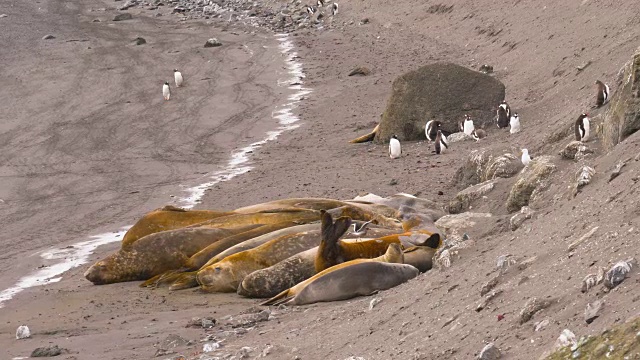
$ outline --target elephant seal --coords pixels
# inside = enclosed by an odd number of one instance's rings
[[[373,130],[373,131],[365,135],[359,137],[355,139],[348,141],[351,143],[362,143],[372,141],[375,137],[379,130],[380,125],[378,124]]]
[[[147,235],[154,233],[181,228],[216,218],[233,214],[229,212],[223,212],[204,210],[187,210],[169,205],[162,208],[154,210],[146,214],[133,225],[125,234],[122,241],[122,247],[128,246],[137,240]]]
[[[421,273],[427,271],[431,269],[433,265],[432,263],[434,255],[438,250],[427,246],[414,246],[409,248],[408,248],[403,251],[404,257],[404,263],[411,265],[417,268]]]
[[[315,258],[318,250],[318,246],[290,257],[270,267],[255,271],[245,277],[238,287],[237,293],[242,296],[254,298],[268,298],[274,296],[283,291],[292,287],[316,274],[315,267]],[[395,262],[402,263],[403,252],[399,244],[390,244],[385,254],[376,258],[370,259],[374,261]],[[416,256],[413,262],[417,264],[419,259]]]
[[[155,288],[167,285],[171,285],[178,280],[185,278],[180,275],[186,272],[198,270],[214,256],[227,249],[239,243],[268,233],[295,225],[295,223],[289,222],[284,223],[261,225],[253,229],[230,236],[213,243],[199,251],[188,259],[183,268],[175,270],[171,270],[165,273],[153,277],[139,286],[144,287],[151,287]],[[194,279],[193,286],[198,286]]]
[[[236,292],[240,282],[242,281],[244,277],[254,271],[271,266],[291,256],[314,247],[318,245],[320,240],[317,232],[311,231],[301,233],[288,235],[270,241],[253,249],[244,251],[227,257],[216,263],[203,267],[196,275],[197,281],[205,292]]]
[[[254,224],[259,224],[263,225],[280,223],[290,221],[302,224],[309,223],[320,219],[320,212],[315,210],[290,208],[284,209],[273,209],[254,213],[240,214],[233,214],[217,218],[192,225],[190,227],[220,227],[224,228]]]
[[[84,276],[96,285],[139,280],[146,280],[152,277],[170,270],[182,268],[191,256],[212,243],[224,238],[256,227],[256,224],[243,227],[230,229],[185,228],[161,232],[148,235],[123,248],[94,264],[85,272]]]
[[[344,300],[363,295],[370,295],[376,291],[389,289],[407,281],[419,275],[419,270],[412,265],[397,263],[380,262],[372,259],[357,259],[337,265],[323,271],[266,301],[261,305],[278,305],[282,304],[293,305],[302,305],[318,302]],[[391,245],[388,250],[392,251]]]
[[[316,257],[314,266],[317,273],[343,262],[360,258],[372,258],[384,254],[391,243],[401,243],[397,236],[389,236],[377,239],[352,243],[340,241],[340,238],[350,226],[352,222],[351,218],[347,217],[340,217],[334,223],[331,216],[328,212],[322,211],[321,230],[322,237]]]
[[[344,202],[337,200],[321,198],[290,198],[288,199],[281,199],[259,204],[251,205],[236,209],[232,212],[242,214],[253,213],[262,211],[279,209],[284,208],[292,208],[316,210],[326,210],[346,205]]]

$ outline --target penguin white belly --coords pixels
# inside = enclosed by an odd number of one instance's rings
[[[474,130],[474,125],[472,121],[465,121],[464,124],[463,130],[466,135],[471,136]]]
[[[589,137],[590,129],[590,124],[588,119],[586,117],[583,121],[584,133],[582,137],[582,141],[587,141]]]
[[[512,117],[510,121],[510,133],[513,134],[514,134],[520,131],[521,130],[520,125],[520,123],[518,119],[514,117]]]
[[[175,72],[174,75],[175,79],[176,87],[180,87],[181,86],[183,82],[183,78],[180,72]]]
[[[165,100],[169,100],[170,96],[170,91],[169,86],[165,84],[164,86],[163,84],[163,95]]]
[[[604,102],[603,105],[607,103],[609,100],[610,93],[610,89],[608,85],[605,84]]]
[[[401,154],[401,147],[400,142],[396,139],[392,139],[390,140],[389,149],[389,154],[392,159],[398,158]]]
[[[429,134],[431,131],[431,126],[433,122],[433,120],[431,120],[427,122],[425,128],[425,134],[428,141],[433,141]]]

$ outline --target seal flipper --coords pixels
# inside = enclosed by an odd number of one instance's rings
[[[197,271],[190,271],[179,274],[176,274],[175,279],[168,289],[172,291],[198,287],[197,276]]]
[[[352,218],[344,216],[337,219],[334,224],[331,214],[323,210],[321,212],[321,240],[314,263],[316,273],[342,262],[343,262],[339,244],[340,237],[348,230],[352,222]]]
[[[283,291],[279,294],[261,303],[260,304],[260,305],[265,306],[272,305],[276,305],[276,306],[287,302],[294,298],[294,296],[289,295],[289,289]]]
[[[378,124],[371,133],[370,133],[349,141],[351,143],[362,143],[366,142],[373,141],[376,135],[379,130],[379,124]]]
[[[167,286],[173,283],[177,277],[190,270],[192,270],[188,268],[180,268],[182,269],[171,270],[153,277],[140,284],[140,287],[160,288],[161,287]]]

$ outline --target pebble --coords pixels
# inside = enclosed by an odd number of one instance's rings
[[[209,38],[204,45],[205,48],[216,47],[222,46],[222,44],[218,39],[214,38]]]
[[[16,339],[21,339],[30,338],[31,336],[30,330],[26,325],[22,325],[18,327],[16,331]]]
[[[129,13],[123,13],[116,15],[113,19],[113,21],[119,21],[130,20],[134,17]]]
[[[634,259],[631,259],[626,261],[621,261],[615,264],[605,275],[604,280],[604,284],[608,289],[612,289],[622,283],[636,262]]]
[[[51,34],[49,34],[45,35],[42,39],[42,40],[46,40],[55,39],[55,36]]]
[[[501,358],[502,355],[500,351],[494,344],[495,343],[489,343],[483,348],[477,358],[477,359],[482,360],[493,360]]]
[[[564,329],[561,333],[556,342],[556,348],[560,348],[568,346],[572,346],[577,345],[577,342],[576,337],[574,333],[568,329]]]
[[[30,357],[51,357],[58,356],[64,353],[68,353],[69,351],[68,350],[63,348],[59,348],[57,344],[49,347],[43,347],[37,348],[31,353]]]
[[[600,312],[604,303],[600,300],[597,300],[592,303],[587,304],[587,305],[584,312],[585,321],[587,324],[591,324],[596,318],[600,316],[599,312]]]
[[[134,43],[137,45],[141,45],[146,44],[146,39],[145,39],[141,37],[138,37],[134,39]]]
[[[382,301],[382,299],[377,297],[371,300],[369,304],[369,309],[371,312],[376,305]]]
[[[7,14],[0,14],[0,18],[4,18],[8,16]]]

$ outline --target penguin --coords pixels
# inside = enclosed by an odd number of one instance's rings
[[[174,77],[176,85],[176,87],[180,87],[181,86],[183,82],[183,78],[181,72],[176,69],[174,69]]]
[[[312,16],[315,12],[316,11],[314,7],[312,6],[308,6],[306,7],[306,11],[308,15],[308,16]]]
[[[595,82],[597,90],[596,99],[596,107],[600,107],[606,104],[609,100],[610,90],[609,86],[605,84],[599,80],[596,80]]]
[[[522,149],[521,151],[522,153],[521,160],[524,166],[527,166],[530,162],[532,158],[530,156],[527,149]]]
[[[518,113],[514,113],[514,114],[510,119],[510,133],[513,134],[520,132],[521,129],[519,117]]]
[[[442,125],[440,121],[435,120],[431,120],[426,124],[425,129],[425,134],[428,141],[434,141],[437,135],[437,130],[441,128]]]
[[[587,141],[589,137],[590,124],[588,114],[583,113],[577,118],[575,125],[575,133],[577,141]]]
[[[324,6],[325,2],[324,0],[317,0],[317,6],[320,7]]]
[[[170,98],[170,88],[168,80],[167,82],[166,80],[163,86],[163,95],[165,100],[169,100]]]
[[[463,125],[463,132],[467,135],[471,136],[475,129],[473,121],[470,116],[469,116],[465,114],[465,119]]]
[[[448,147],[446,136],[443,135],[441,130],[437,130],[437,135],[435,141],[435,150],[436,154],[442,154]]]
[[[510,108],[508,104],[507,105],[506,100],[503,100],[501,104],[499,106],[497,112],[497,126],[500,128],[505,128],[509,126],[510,115]]]
[[[332,16],[333,16],[337,15],[338,11],[338,3],[333,3],[331,6],[331,10]]]
[[[398,158],[402,154],[401,147],[399,140],[398,140],[396,135],[393,135],[391,139],[390,138],[389,149],[389,154],[392,159]]]

